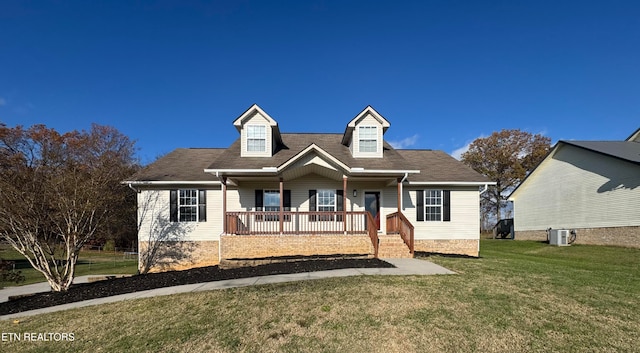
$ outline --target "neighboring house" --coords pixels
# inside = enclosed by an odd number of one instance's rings
[[[140,264],[149,262],[145,255],[152,254],[155,259],[149,266],[157,268],[184,268],[217,264],[222,259],[253,258],[302,255],[361,254],[383,257],[413,256],[413,250],[419,251],[477,256],[479,249],[479,198],[482,189],[493,183],[445,153],[431,150],[397,150],[382,138],[391,124],[369,105],[348,123],[344,133],[281,133],[277,122],[257,105],[253,105],[232,123],[241,135],[229,148],[177,149],[142,170],[125,183],[138,192]]]
[[[640,247],[640,128],[624,141],[559,141],[552,149],[548,155],[512,193],[509,198],[514,205],[515,239],[546,240],[546,229],[577,229],[577,243],[618,245]]]

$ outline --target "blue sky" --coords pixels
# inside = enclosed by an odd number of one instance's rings
[[[91,123],[113,126],[137,141],[141,162],[148,163],[178,147],[227,147],[239,136],[231,122],[255,102],[277,120],[282,132],[343,132],[347,122],[369,104],[392,123],[384,138],[406,148],[430,148],[455,153],[474,139],[508,127],[544,134],[552,139],[623,140],[640,126],[640,1],[348,1],[5,1],[0,1],[0,121],[10,126],[42,123],[61,131],[89,128]]]

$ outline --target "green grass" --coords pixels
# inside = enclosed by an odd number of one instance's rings
[[[404,352],[638,352],[640,338],[640,249],[578,245],[567,247],[555,247],[535,242],[482,240],[480,259],[432,256],[428,259],[455,271],[459,275],[421,276],[366,276],[285,283],[169,296],[129,301],[24,318],[17,324],[7,321],[0,321],[0,331],[5,333],[44,332],[74,332],[74,342],[0,342],[0,351],[41,352],[123,352]]]
[[[125,259],[123,252],[86,250],[82,250],[76,265],[76,276],[99,274],[135,274],[137,271],[137,259],[129,257]],[[25,281],[18,283],[0,282],[0,287],[22,285],[46,281],[43,275],[39,272],[33,269],[28,261],[21,254],[16,251],[9,245],[4,244],[0,246],[0,259],[7,260],[15,262],[15,267],[16,271],[20,271],[25,277]]]

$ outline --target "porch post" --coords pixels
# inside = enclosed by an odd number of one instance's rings
[[[227,209],[227,188],[226,184],[227,180],[226,176],[221,178],[222,186],[222,190],[223,198],[222,203],[223,223],[222,221],[223,229],[223,233],[226,234],[227,232],[227,213],[226,215]]]
[[[343,176],[343,228],[345,236],[347,233],[347,204],[346,200],[348,199],[347,184],[347,176]]]
[[[283,234],[284,210],[283,212],[284,207],[283,198],[284,194],[283,183],[283,178],[280,178],[279,183],[279,192],[280,196],[279,201],[279,230],[281,235]]]

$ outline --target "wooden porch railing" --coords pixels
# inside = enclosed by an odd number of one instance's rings
[[[241,212],[227,212],[225,234],[249,235],[258,234],[337,234],[341,233],[354,234],[368,234],[367,229],[371,228],[366,217],[367,212],[346,212],[342,211],[332,212],[294,212],[245,211]],[[283,221],[279,222],[282,215]]]
[[[397,212],[387,215],[386,220],[386,234],[399,234],[409,249],[411,254],[415,253],[414,252],[414,227],[404,215],[402,212]]]
[[[374,257],[378,257],[379,242],[377,225],[371,213],[363,211],[355,212],[346,212],[342,211],[332,212],[294,212],[245,211],[241,212],[226,212],[225,234],[246,235],[311,234],[348,234],[369,235],[374,249]],[[281,223],[279,217],[283,218]]]

